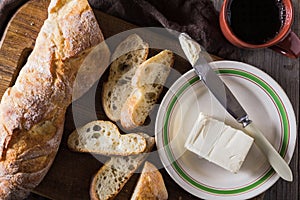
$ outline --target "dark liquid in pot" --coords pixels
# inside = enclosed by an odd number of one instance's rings
[[[272,39],[277,35],[285,21],[285,9],[281,1],[282,0],[232,0],[229,4],[228,13],[228,21],[230,25],[233,32],[237,37],[245,42],[252,44],[262,44]]]

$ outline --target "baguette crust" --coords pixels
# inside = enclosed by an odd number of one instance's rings
[[[132,34],[119,44],[114,52],[112,56],[112,61],[109,74],[108,81],[103,84],[102,100],[103,108],[106,114],[109,119],[116,122],[120,120],[120,114],[122,107],[126,100],[129,96],[132,91],[131,80],[140,64],[146,60],[149,51],[148,44],[143,41],[137,34]]]
[[[0,199],[20,199],[25,198],[28,193],[41,182],[51,165],[57,152],[63,131],[64,119],[66,109],[72,100],[72,94],[74,81],[78,70],[86,55],[90,51],[92,47],[104,40],[103,36],[92,11],[86,0],[52,0],[48,9],[48,18],[45,22],[37,38],[35,46],[25,65],[21,71],[14,86],[7,89],[1,100],[0,109]]]
[[[132,196],[131,200],[161,200],[167,200],[168,198],[168,193],[164,183],[164,181],[162,176],[158,169],[151,163],[147,161],[146,161],[144,165],[144,167],[138,181]]]
[[[136,155],[124,157],[113,157],[104,164],[96,174],[93,178],[90,188],[90,198],[93,200],[104,200],[113,199],[122,189],[132,175],[147,157],[149,152],[151,151],[155,143],[154,137],[151,137],[144,133],[136,133],[144,137],[147,143],[147,146],[144,153]]]
[[[143,125],[148,115],[153,108],[161,93],[163,89],[164,84],[174,63],[174,56],[172,51],[168,50],[165,50],[150,58],[141,64],[137,69],[132,79],[132,85],[133,89],[130,95],[127,99],[122,108],[120,117],[120,121],[123,128],[128,129],[132,129],[137,127]]]

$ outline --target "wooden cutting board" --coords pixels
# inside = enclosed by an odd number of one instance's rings
[[[103,164],[90,154],[82,154],[69,151],[66,145],[68,135],[75,129],[72,112],[71,105],[66,112],[65,130],[59,150],[54,162],[50,170],[40,185],[33,192],[49,198],[61,200],[72,199],[72,200],[79,199],[89,199],[89,189],[91,178],[100,168]],[[19,71],[26,61],[35,44],[35,40],[42,25],[47,16],[47,8],[49,4],[50,0],[34,0],[29,2],[19,9],[10,22],[5,32],[0,45],[0,98],[9,86],[13,85]],[[121,32],[131,29],[136,28],[136,26],[116,18],[95,10],[95,14],[105,37],[107,38]],[[160,169],[169,193],[169,199],[198,199],[181,188],[174,182],[164,169]],[[129,199],[133,191],[139,175],[135,173],[116,198],[117,199]],[[188,71],[190,67],[185,60],[177,55],[174,68],[181,73]],[[82,118],[86,123],[93,119],[91,112],[85,108],[79,99],[76,103],[77,109],[81,109],[82,113]],[[102,109],[100,99],[100,92],[97,92],[96,97],[96,109],[98,119],[108,120]],[[158,154],[154,154],[147,159],[158,166],[162,166],[158,158]],[[150,124],[145,131],[151,135],[154,135],[154,122],[150,122]],[[101,80],[99,84],[93,87],[97,87],[97,91],[101,91]],[[101,79],[105,79],[106,73]],[[89,92],[85,95],[92,95]],[[102,161],[108,159],[104,157]],[[257,199],[262,199],[262,195]]]

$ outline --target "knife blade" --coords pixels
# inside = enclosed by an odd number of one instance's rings
[[[234,96],[229,89],[223,82],[216,74],[213,69],[209,66],[204,57],[200,56],[199,56],[198,60],[197,60],[195,65],[193,67],[198,76],[201,77],[202,80],[209,89],[210,91],[222,105],[238,122],[242,122],[244,126],[248,126],[247,125],[252,122],[248,119],[248,116],[246,112]]]
[[[238,122],[242,124],[244,129],[246,133],[253,137],[255,143],[263,153],[272,167],[277,173],[281,177],[285,180],[292,181],[293,177],[292,173],[288,165],[285,161],[265,137],[259,129],[255,127],[251,120],[249,119],[248,115],[244,109],[226,85],[213,70],[203,55],[203,50],[199,44],[195,41],[190,38],[187,34],[181,33],[179,36],[179,41],[182,48],[186,56],[197,74],[209,90],[233,118]]]

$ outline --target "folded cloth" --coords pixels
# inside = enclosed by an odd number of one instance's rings
[[[224,58],[234,58],[233,54],[236,53],[234,47],[226,41],[219,27],[218,14],[211,0],[132,0],[89,0],[90,4],[95,8],[112,15],[141,26],[161,26],[181,32],[187,32],[192,38],[196,40],[209,52]]]
[[[200,43],[208,52],[224,58],[233,58],[235,53],[235,48],[226,41],[220,30],[218,19],[218,13],[214,7],[211,0],[131,0],[88,0],[93,8],[98,9],[106,13],[123,19],[140,26],[160,26],[178,31],[179,32],[185,32]],[[11,13],[21,5],[28,0],[2,0],[0,3],[0,36],[2,35],[5,26]]]

